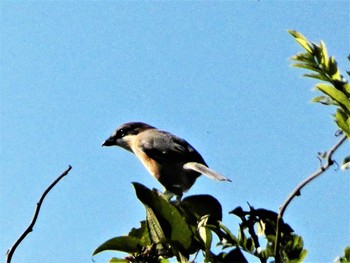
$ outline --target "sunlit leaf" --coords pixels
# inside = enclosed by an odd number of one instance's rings
[[[159,262],[160,263],[170,263],[170,261],[169,260],[165,258],[161,258]]]
[[[335,114],[335,120],[339,128],[350,138],[350,115],[345,113],[345,112],[339,109],[338,108]]]
[[[112,258],[107,262],[112,263],[126,263],[131,262],[129,260],[125,259],[116,258]]]
[[[345,83],[343,86],[344,90],[347,94],[348,99],[350,96],[350,83]]]
[[[204,245],[205,249],[205,262],[210,262],[211,260],[211,250],[210,252],[212,241],[212,233],[210,229],[207,226],[209,216],[207,215],[202,217],[198,224],[198,229],[199,235]]]
[[[308,40],[300,33],[296,31],[292,30],[288,30],[288,31],[296,40],[302,47],[310,53],[313,53],[313,51],[309,45]]]
[[[199,229],[199,234],[205,246],[205,250],[208,252],[210,251],[212,239],[212,235],[211,230],[204,226],[201,226]]]
[[[322,57],[321,62],[321,63],[325,65],[326,68],[328,68],[329,63],[329,59],[328,54],[325,43],[322,41],[320,41],[320,49],[321,53],[320,51]]]
[[[341,168],[341,169],[345,170],[350,169],[350,156],[346,156],[348,157],[345,157],[342,163]],[[350,254],[349,255],[350,257]]]
[[[335,104],[332,102],[334,101],[329,98],[330,97],[323,96],[316,96],[318,97],[314,97],[311,101],[311,102],[316,103],[320,103],[326,105],[330,105]]]
[[[316,88],[329,96],[339,104],[343,109],[349,113],[350,113],[350,101],[343,92],[329,85],[321,83],[320,83],[316,85]]]

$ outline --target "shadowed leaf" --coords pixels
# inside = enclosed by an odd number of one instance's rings
[[[103,251],[111,250],[116,251],[123,251],[129,253],[133,253],[140,252],[141,249],[143,245],[140,239],[135,237],[127,236],[119,236],[121,237],[116,237],[109,240],[104,243],[97,248],[93,253],[93,255],[95,255]]]

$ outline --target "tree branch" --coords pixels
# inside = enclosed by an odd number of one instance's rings
[[[288,197],[285,202],[284,202],[280,208],[279,213],[277,219],[276,228],[275,251],[275,262],[277,263],[281,262],[281,259],[279,251],[280,249],[280,241],[281,235],[280,230],[280,226],[282,218],[286,209],[290,203],[295,197],[300,195],[300,192],[302,188],[315,179],[319,176],[323,174],[328,168],[334,164],[332,157],[335,151],[346,141],[347,138],[346,134],[345,136],[341,138],[341,140],[334,145],[326,154],[325,158],[326,162],[325,164],[320,166],[319,169],[312,174],[299,184],[295,189]]]
[[[6,263],[10,263],[13,255],[17,247],[25,238],[30,232],[32,232],[40,211],[41,206],[46,196],[49,192],[63,177],[67,175],[72,168],[70,165],[69,165],[67,170],[62,173],[45,191],[42,195],[38,203],[32,220],[30,224],[27,228],[19,238],[14,244],[7,252],[6,257]]]

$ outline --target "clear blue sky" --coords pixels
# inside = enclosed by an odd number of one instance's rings
[[[308,103],[317,93],[310,90],[316,81],[299,77],[304,72],[290,67],[289,57],[302,50],[286,30],[297,29],[313,41],[325,40],[330,54],[335,56],[344,72],[348,65],[346,58],[350,49],[350,5],[348,1],[261,1],[205,2],[126,2],[51,2],[1,1],[1,68],[0,75],[1,125],[0,254],[5,257],[5,253],[30,222],[37,202],[45,188],[70,164],[74,169],[47,196],[34,230],[17,249],[12,262],[91,262],[91,255],[95,248],[108,239],[126,233],[145,217],[144,209],[135,196],[131,181],[137,181],[151,188],[163,188],[147,172],[134,156],[119,148],[102,148],[101,144],[117,126],[128,121],[143,121],[187,139],[203,155],[209,166],[232,179],[233,183],[218,183],[201,177],[188,194],[212,194],[224,205],[224,223],[237,232],[237,221],[226,213],[237,206],[247,208],[246,201],[257,208],[266,208],[276,211],[297,184],[318,167],[317,152],[329,149],[337,140],[333,135],[336,130],[330,115],[334,110]],[[285,219],[304,239],[308,262],[331,262],[350,242],[350,173],[332,170],[307,187],[286,212]],[[95,262],[105,262],[117,253],[103,253],[94,257]],[[335,157],[343,156],[350,151],[348,141]]]

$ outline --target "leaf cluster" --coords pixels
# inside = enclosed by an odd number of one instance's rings
[[[275,258],[274,246],[275,248],[277,214],[276,212],[260,208],[261,209],[256,209],[249,205],[249,211],[245,211],[239,206],[229,213],[237,216],[241,219],[239,237],[240,246],[244,248],[244,250],[259,258],[261,262],[267,262],[268,258]],[[296,235],[291,227],[282,221],[280,227],[281,235],[280,244],[281,248],[279,252],[283,262],[301,262],[306,257],[307,252],[303,247],[303,240],[300,236]],[[265,248],[261,244],[261,239],[265,242]]]
[[[350,139],[350,85],[341,73],[337,63],[333,56],[329,56],[324,42],[320,41],[320,44],[316,44],[308,41],[305,36],[298,32],[290,29],[289,32],[306,51],[293,56],[291,59],[295,61],[292,66],[306,69],[311,71],[312,73],[303,74],[303,76],[317,79],[323,81],[322,83],[317,83],[314,88],[324,94],[323,95],[317,96],[312,99],[312,102],[316,102],[325,105],[331,105],[336,107],[336,111],[334,115],[334,119],[339,129]],[[344,159],[342,167],[345,169],[349,168],[350,162],[350,156],[348,156]],[[346,72],[350,77],[350,71]],[[347,59],[350,61],[350,54]]]
[[[339,257],[333,262],[336,263],[350,263],[350,246],[347,246],[344,250],[344,255],[340,257]]]
[[[255,209],[251,206],[249,211],[244,211],[240,206],[229,213],[241,218],[238,234],[234,235],[222,222],[222,209],[218,200],[209,195],[197,195],[189,196],[180,201],[173,202],[157,190],[151,190],[138,183],[133,183],[137,198],[142,202],[146,211],[146,220],[142,221],[140,228],[133,228],[127,236],[119,236],[106,241],[94,251],[94,255],[107,250],[127,252],[128,256],[124,258],[112,258],[109,262],[167,262],[169,258],[175,257],[180,262],[188,262],[191,255],[196,255],[202,251],[205,262],[248,262],[245,257],[243,251],[257,258],[262,262],[267,262],[268,259],[274,257],[273,252],[277,214],[275,212],[264,209]],[[290,262],[300,262],[306,255],[306,251],[303,247],[303,241],[301,237],[296,235],[290,226],[283,223],[282,232],[282,248],[283,258]],[[214,236],[220,241],[215,245],[221,248],[221,252],[216,254],[212,251]],[[261,243],[265,243],[262,249]]]

